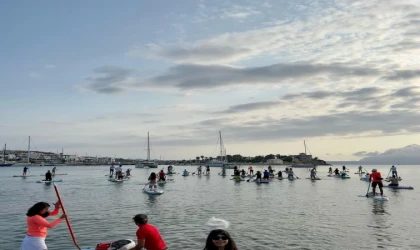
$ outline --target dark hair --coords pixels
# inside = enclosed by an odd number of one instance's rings
[[[29,217],[35,216],[36,215],[40,215],[41,210],[46,209],[44,208],[48,208],[51,206],[48,203],[44,202],[38,202],[30,208],[29,207],[27,214],[25,214]]]
[[[152,172],[150,175],[149,180],[156,179],[157,177],[155,172]]]
[[[205,248],[202,250],[218,250],[218,247],[215,246],[212,239],[216,236],[219,235],[223,235],[227,237],[228,238],[228,242],[224,249],[227,250],[238,250],[234,241],[228,232],[224,230],[220,229],[215,229],[217,230],[212,230],[209,234],[207,238]]]
[[[143,214],[138,214],[133,217],[133,221],[137,224],[138,224],[142,225],[147,223],[148,219],[147,215]]]

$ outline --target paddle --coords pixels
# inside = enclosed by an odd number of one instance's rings
[[[371,181],[369,179],[369,183],[366,195],[366,197],[369,197],[368,193],[369,195],[369,191],[371,184],[370,185]]]
[[[150,184],[150,182],[146,183],[146,184],[142,190],[143,192],[145,190],[146,186]]]
[[[76,240],[70,223],[68,217],[66,217],[66,223],[67,225],[71,236],[74,244],[77,248],[78,250],[82,250],[81,249],[78,244]],[[63,214],[67,215],[61,198],[57,187],[55,183],[53,183],[54,187],[58,200],[58,201],[61,206],[61,207]]]
[[[390,174],[392,169],[391,168],[386,178],[387,179],[388,178]]]

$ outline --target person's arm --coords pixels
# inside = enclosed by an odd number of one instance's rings
[[[131,250],[140,250],[144,248],[144,244],[145,242],[144,238],[143,240],[138,239],[138,242],[136,246],[135,247],[130,249]]]
[[[41,226],[49,228],[53,228],[57,225],[62,221],[62,217],[58,218],[52,222],[51,223],[47,221],[47,220],[40,216],[36,216],[33,220],[35,223]]]
[[[61,206],[59,202],[57,201],[58,202],[54,204],[55,206],[54,210],[49,213],[50,216],[54,216],[58,214],[59,212],[59,210]]]

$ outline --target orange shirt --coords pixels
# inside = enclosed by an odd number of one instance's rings
[[[370,174],[370,178],[372,179],[372,182],[378,183],[382,181],[381,179],[382,179],[380,172],[373,172]]]
[[[36,215],[31,217],[27,217],[27,235],[32,236],[44,238],[47,236],[47,228],[53,228],[63,220],[59,218],[50,223],[46,219],[39,215]],[[54,209],[54,211],[50,212],[50,216],[58,215],[59,209]]]

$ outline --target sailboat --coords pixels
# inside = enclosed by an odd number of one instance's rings
[[[219,138],[220,156],[220,160],[213,160],[205,164],[206,166],[213,167],[224,167],[230,169],[228,168],[233,168],[233,164],[229,163],[228,163],[226,155],[226,150],[224,147],[223,141],[222,138],[221,131],[219,131]]]
[[[136,168],[158,168],[158,164],[153,161],[150,160],[150,144],[149,133],[148,131],[147,142],[147,160],[145,161],[140,162],[135,165]]]
[[[28,145],[27,158],[27,162],[19,162],[14,164],[14,166],[29,166],[31,165],[30,160],[30,150],[31,138],[29,135]]]
[[[291,168],[311,168],[315,167],[315,165],[311,163],[298,163],[296,164],[292,164]],[[304,155],[306,158],[307,154],[307,150],[306,143],[304,140],[305,153],[304,154],[302,153],[299,155]]]
[[[6,144],[5,144],[3,152],[3,163],[0,163],[0,167],[9,167],[13,165],[13,163],[6,163]]]

